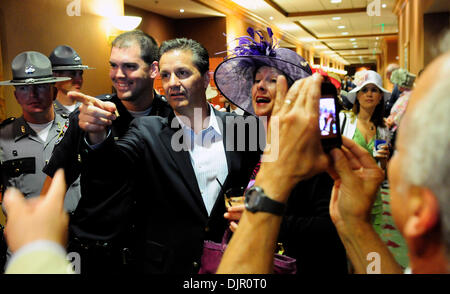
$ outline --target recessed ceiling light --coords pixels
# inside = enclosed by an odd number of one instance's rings
[[[179,13],[184,13],[185,10],[183,9],[178,10],[181,12]]]
[[[376,40],[379,40],[379,37],[376,37]]]
[[[343,1],[341,0],[332,0],[329,2],[334,3],[340,3]]]
[[[354,45],[353,48],[358,48],[358,45]]]
[[[341,17],[333,17],[332,20],[341,20]]]
[[[348,40],[352,41],[355,41],[357,39],[354,38],[352,38]]]
[[[388,5],[383,3],[382,6],[382,8],[386,8],[387,6]]]
[[[345,25],[341,25],[336,28],[340,29],[344,29],[345,27]]]
[[[348,35],[350,33],[346,32],[342,32],[342,35]]]
[[[275,18],[272,16],[270,16],[269,19],[272,20]]]

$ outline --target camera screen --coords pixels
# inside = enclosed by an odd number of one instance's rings
[[[335,99],[332,97],[320,97],[320,110],[319,125],[321,132],[321,138],[330,138],[337,137],[336,114],[336,110]]]

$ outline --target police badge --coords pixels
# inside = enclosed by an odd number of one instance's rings
[[[26,67],[24,71],[25,71],[26,74],[30,74],[34,73],[36,69],[35,69],[33,65],[30,65]]]

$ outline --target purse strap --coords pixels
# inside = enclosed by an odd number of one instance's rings
[[[341,134],[342,135],[344,131],[345,126],[347,118],[347,115],[344,114],[344,118],[343,123],[340,130]]]

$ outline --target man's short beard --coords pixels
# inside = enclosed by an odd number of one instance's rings
[[[124,97],[120,98],[120,100],[131,102],[133,102],[137,100],[138,99],[138,95],[130,95],[132,96]]]

